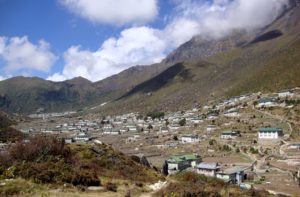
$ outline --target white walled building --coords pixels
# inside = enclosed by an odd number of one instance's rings
[[[283,130],[279,128],[259,128],[258,131],[258,139],[277,139],[283,136]]]
[[[216,125],[208,125],[206,129],[207,132],[215,131],[217,129]]]
[[[206,175],[204,176],[214,177],[216,176],[216,172],[220,169],[220,165],[219,167],[218,163],[205,163],[203,162],[199,164],[194,168],[196,168],[196,172],[199,174]]]
[[[189,134],[187,135],[185,135],[181,136],[181,142],[184,143],[196,143],[200,141],[199,137],[197,136],[199,135],[195,135]]]
[[[263,98],[258,101],[257,107],[261,108],[262,107],[275,107],[279,105],[276,99],[271,97],[266,97],[268,98]]]
[[[224,131],[223,133],[222,131],[221,138],[222,139],[237,139],[235,138],[240,137],[240,132],[236,131]]]
[[[281,91],[277,93],[278,95],[278,97],[283,98],[287,97],[291,97],[295,94],[291,91],[289,90],[284,90],[282,91]]]

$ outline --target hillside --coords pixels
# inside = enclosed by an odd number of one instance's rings
[[[288,11],[254,37],[243,44],[208,57],[196,56],[190,60],[179,63],[172,66],[155,77],[135,87],[115,102],[113,106],[106,106],[105,112],[112,112],[133,110],[147,112],[153,110],[178,110],[195,105],[200,101],[204,102],[208,99],[218,99],[222,97],[228,97],[250,92],[263,91],[276,91],[287,88],[295,87],[300,85],[300,59],[299,55],[300,49],[300,28],[299,17],[300,11],[298,6]],[[180,48],[173,53],[185,54],[185,49],[180,52]],[[199,45],[201,51],[203,48]]]
[[[179,47],[166,57],[163,61],[164,64],[171,65],[179,62],[186,61],[190,61],[196,59],[204,58],[233,49],[233,48],[242,46],[250,40],[255,37],[255,32],[235,31],[231,35],[215,40],[208,39],[203,37],[199,35],[194,37],[189,41],[185,43]]]
[[[117,192],[121,181],[126,181],[127,185],[132,184],[140,184],[142,188],[144,183],[152,183],[164,178],[151,168],[146,167],[134,160],[130,157],[123,154],[104,144],[98,145],[79,144],[69,145],[64,144],[63,140],[55,136],[36,136],[28,139],[28,143],[18,142],[5,151],[0,151],[0,171],[1,183],[7,179],[12,179],[12,181],[6,185],[1,185],[0,190],[0,196],[9,196],[22,195],[31,196],[35,194],[40,194],[48,191],[39,191],[45,187],[54,188],[59,188],[63,186],[64,190],[73,189],[73,192],[77,193],[91,186],[97,187],[101,186],[107,190]],[[32,181],[34,184],[30,190],[22,185],[16,185],[20,179],[28,185]]]
[[[62,82],[52,82],[37,78],[16,77],[0,82],[0,110],[23,113],[34,113],[38,111],[50,112],[55,111],[86,109],[106,103],[105,107],[98,108],[95,112],[108,113],[115,113],[133,111],[149,112],[155,109],[160,110],[176,110],[194,105],[208,99],[233,96],[239,94],[257,91],[274,91],[300,85],[299,77],[300,24],[299,20],[300,16],[299,5],[292,1],[292,7],[287,9],[278,19],[263,29],[252,32],[235,31],[229,36],[216,40],[208,40],[200,36],[195,37],[171,53],[162,63],[148,66],[136,66],[108,78],[94,83],[82,78],[77,78]]]
[[[146,66],[136,66],[101,81],[93,83],[81,77],[76,78],[62,82],[54,82],[35,77],[15,77],[0,82],[0,109],[4,111],[23,113],[34,113],[38,111],[43,112],[56,112],[69,110],[72,111],[80,109],[89,106],[100,104],[117,98],[136,85],[154,76],[163,70],[164,66],[157,64],[158,65]]]

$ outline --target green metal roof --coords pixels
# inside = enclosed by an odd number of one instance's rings
[[[222,135],[237,135],[237,132],[235,131],[226,131],[222,132]]]
[[[284,131],[280,128],[259,128],[258,131],[261,132],[281,132]]]
[[[198,135],[190,134],[185,134],[181,136],[184,137],[189,137],[194,138],[198,138]]]

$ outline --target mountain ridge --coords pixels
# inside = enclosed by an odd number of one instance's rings
[[[82,77],[75,78],[61,82],[54,82],[35,77],[30,78],[16,77],[9,79],[0,82],[0,109],[5,111],[23,113],[34,113],[42,108],[44,112],[84,109],[107,102],[111,103],[100,110],[104,112],[112,112],[133,110],[142,111],[157,109],[169,110],[176,109],[179,103],[183,106],[192,105],[200,101],[204,101],[213,96],[230,96],[248,91],[275,90],[269,85],[278,79],[278,85],[273,86],[279,89],[300,85],[296,76],[300,60],[296,56],[299,50],[300,41],[300,14],[299,7],[294,0],[293,7],[288,9],[282,15],[269,25],[259,31],[251,32],[236,31],[227,37],[217,40],[204,40],[198,35],[179,47],[170,54],[160,63],[147,66],[135,66],[103,80],[92,82]],[[286,78],[280,80],[280,74]]]

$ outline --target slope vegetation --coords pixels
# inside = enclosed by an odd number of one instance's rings
[[[287,88],[295,87],[300,85],[300,36],[299,7],[295,7],[285,13],[272,24],[264,29],[255,37],[250,39],[242,45],[234,47],[207,57],[203,57],[197,58],[196,56],[192,59],[173,65],[155,77],[144,82],[134,87],[111,105],[106,106],[102,111],[106,112],[133,111],[138,111],[147,112],[153,110],[179,110],[186,107],[191,107],[200,101],[204,102],[208,99],[218,99],[222,97],[228,97],[258,91],[276,91]],[[180,53],[179,50],[174,53]],[[203,48],[200,44],[201,51]]]

